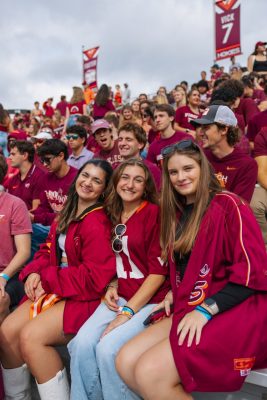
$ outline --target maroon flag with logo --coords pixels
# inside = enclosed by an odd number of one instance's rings
[[[241,54],[240,31],[240,4],[241,0],[214,0],[215,4],[215,30],[216,60],[220,60]]]
[[[93,89],[97,87],[97,62],[98,58],[99,46],[87,50],[83,50],[83,72],[84,84],[90,85],[88,86],[92,89]]]

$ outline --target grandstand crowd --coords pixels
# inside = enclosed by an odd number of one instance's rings
[[[134,99],[127,83],[113,87],[104,84],[96,91],[88,86],[74,88],[70,100],[63,94],[56,105],[52,96],[43,102],[35,101],[32,111],[12,114],[0,103],[0,357],[2,368],[1,398],[31,400],[31,374],[35,379],[41,399],[103,400],[122,399],[171,399],[190,400],[194,391],[238,391],[252,368],[267,368],[267,337],[261,337],[267,326],[267,70],[266,43],[257,42],[245,68],[232,57],[228,72],[215,63],[208,72],[202,70],[196,83],[180,82],[170,91],[161,85],[154,96],[142,92]],[[70,383],[67,371],[55,346],[67,346],[70,356]]]

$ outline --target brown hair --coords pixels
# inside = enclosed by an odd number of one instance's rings
[[[6,160],[4,156],[0,154],[0,183],[1,185],[6,175],[8,168],[8,166]]]
[[[72,97],[70,101],[70,104],[74,104],[80,102],[84,100],[84,93],[82,88],[74,86],[73,89],[73,93]]]
[[[145,186],[144,190],[143,199],[148,201],[154,204],[158,204],[158,197],[157,190],[155,185],[154,180],[149,169],[141,160],[135,159],[131,159],[123,162],[115,169],[107,190],[107,195],[105,203],[105,209],[111,220],[113,225],[120,223],[121,214],[123,210],[123,203],[121,198],[118,194],[116,189],[119,181],[124,171],[127,166],[138,166],[144,170],[145,174]]]
[[[190,252],[194,244],[200,225],[203,216],[209,204],[211,193],[216,193],[222,191],[219,183],[213,172],[212,168],[202,150],[196,145],[183,149],[175,149],[163,158],[163,180],[161,196],[161,225],[160,240],[162,251],[162,259],[167,260],[169,252],[174,250],[182,254],[186,254]],[[170,181],[168,167],[169,160],[174,154],[185,155],[196,161],[200,167],[200,176],[193,210],[179,237],[176,240],[176,231],[178,223],[176,214],[178,210],[182,212],[185,204],[185,198],[176,191]]]

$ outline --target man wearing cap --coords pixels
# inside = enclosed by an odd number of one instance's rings
[[[109,124],[106,120],[102,119],[97,119],[99,120],[94,121],[91,127],[94,136],[97,142],[101,149],[95,153],[94,158],[99,158],[104,159],[110,163],[112,167],[114,167],[123,160],[119,151],[118,145],[118,141],[113,139],[112,132]]]
[[[258,165],[258,174],[257,183],[251,202],[251,206],[255,216],[260,226],[265,244],[267,250],[267,127],[264,127],[258,134],[255,139],[254,153],[255,159]]]
[[[201,118],[195,119],[192,123],[196,126],[201,126],[203,147],[207,157],[214,169],[221,186],[227,190],[235,193],[250,203],[257,178],[257,164],[254,159],[235,147],[239,139],[239,130],[237,127],[237,120],[233,112],[228,106],[218,105],[210,105],[203,113]]]
[[[6,188],[9,193],[22,199],[25,203],[28,209],[32,211],[37,208],[40,203],[40,197],[42,189],[43,189],[42,184],[45,173],[34,164],[34,158],[35,152],[33,144],[28,141],[16,141],[11,143],[10,144],[10,154],[11,166],[19,169],[19,173],[13,176],[7,183]]]
[[[85,145],[87,141],[87,133],[85,129],[81,126],[77,125],[74,125],[66,129],[66,138],[68,142],[69,147],[72,151],[67,161],[68,165],[69,165],[77,169],[79,169],[88,161],[94,157],[94,153],[86,149]]]

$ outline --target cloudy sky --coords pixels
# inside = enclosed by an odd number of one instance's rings
[[[1,4],[0,31],[1,65],[0,63],[1,91],[0,102],[7,108],[31,108],[35,100],[42,102],[48,97],[53,96],[56,104],[61,94],[65,94],[70,98],[73,86],[82,85],[82,45],[86,48],[100,46],[98,69],[98,84],[107,83],[113,86],[117,83],[128,82],[133,96],[142,91],[149,93],[155,92],[161,84],[169,90],[177,83],[184,79],[191,83],[200,79],[200,72],[203,68],[208,71],[214,60],[214,37],[213,0],[77,0],[69,2],[65,0],[11,0],[3,0]],[[267,41],[266,17],[267,13],[267,0],[241,0],[241,40],[243,55],[238,57],[240,64],[246,65],[247,56],[252,52],[255,44],[258,40]],[[228,67],[229,60],[219,63]]]

